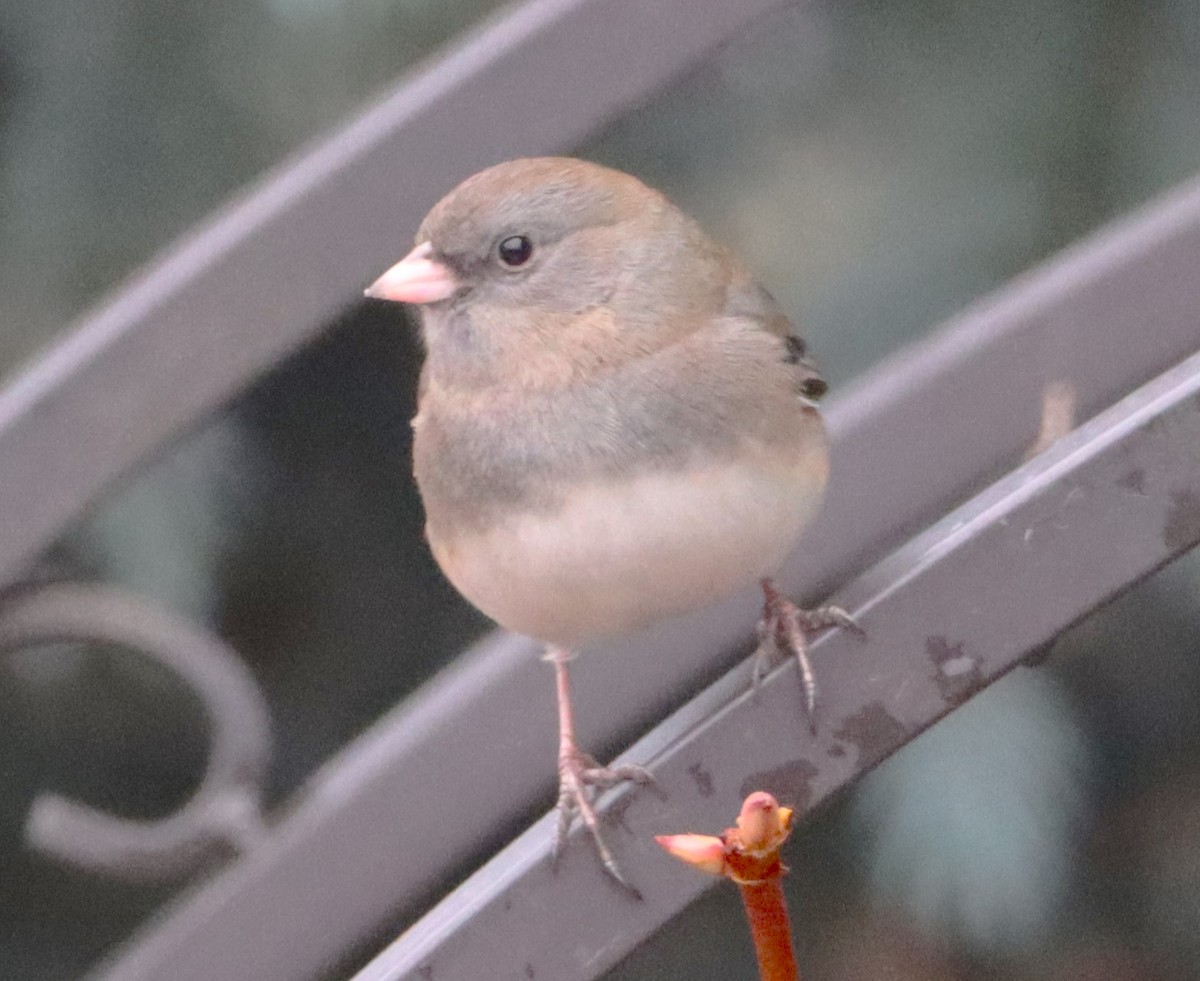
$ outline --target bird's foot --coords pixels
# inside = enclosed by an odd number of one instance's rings
[[[794,656],[798,662],[805,696],[805,704],[811,728],[815,731],[815,713],[817,686],[814,672],[808,652],[808,636],[812,633],[832,627],[845,628],[859,636],[865,636],[865,632],[844,609],[831,605],[809,610],[802,609],[777,591],[770,579],[763,579],[762,586],[764,595],[763,614],[756,627],[758,645],[754,657],[752,680],[756,691],[769,668],[785,656]]]
[[[560,788],[557,805],[558,821],[554,851],[555,864],[563,847],[573,816],[578,813],[592,838],[603,867],[621,886],[638,898],[641,894],[624,877],[602,836],[593,801],[594,794],[626,782],[631,782],[643,785],[654,784],[653,776],[643,767],[631,764],[603,768],[590,756],[572,745],[561,750],[558,765]]]

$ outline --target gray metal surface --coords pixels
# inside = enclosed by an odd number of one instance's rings
[[[865,645],[846,635],[830,635],[813,646],[825,688],[819,734],[810,735],[795,664],[773,673],[757,696],[746,690],[747,667],[737,668],[635,746],[622,759],[650,764],[661,793],[642,788],[610,795],[608,814],[621,814],[610,840],[645,899],[635,902],[601,872],[585,836],[576,833],[556,871],[551,869],[552,815],[541,821],[469,879],[355,977],[357,981],[462,981],[542,978],[582,981],[599,976],[715,881],[664,856],[652,840],[655,834],[722,828],[752,790],[769,790],[804,813],[850,782],[1109,598],[1200,541],[1200,355],[1196,355],[1126,398],[908,543],[836,596],[868,632]]]
[[[656,89],[756,16],[782,5],[783,0],[533,0],[514,7],[403,83],[345,129],[265,180],[74,327],[66,338],[0,393],[0,584],[13,580],[101,492],[149,453],[240,391],[360,296],[362,287],[406,249],[424,212],[450,187],[472,171],[505,158],[569,147],[628,104]]]
[[[386,917],[414,914],[423,898],[453,886],[448,873],[532,805],[552,799],[555,742],[552,680],[530,644],[498,635],[475,648],[330,763],[279,823],[270,841],[179,903],[96,972],[97,979],[295,978],[309,976],[377,929]],[[894,358],[830,404],[828,415],[834,439],[833,483],[827,508],[781,580],[792,592],[812,596],[900,544],[900,536],[935,518],[1022,454],[1036,435],[1043,384],[1059,378],[1072,381],[1085,411],[1110,401],[1200,347],[1200,286],[1194,272],[1200,262],[1200,189],[1198,184],[1168,197],[1143,214],[1106,231],[983,303],[913,350]],[[647,718],[671,708],[750,637],[758,599],[751,593],[578,659],[573,667],[581,742],[598,748]],[[820,656],[825,718],[836,718],[833,692],[848,683],[841,672],[876,668],[870,651],[851,645],[843,663]],[[723,826],[728,809],[712,823],[705,810],[689,813],[689,827]],[[590,857],[572,852],[564,861],[590,876]],[[531,849],[542,839],[536,830],[522,847]]]

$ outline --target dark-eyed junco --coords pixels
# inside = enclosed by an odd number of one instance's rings
[[[826,387],[775,301],[735,258],[660,194],[627,174],[572,158],[537,158],[502,163],[467,179],[434,207],[418,230],[415,248],[366,290],[370,297],[420,304],[426,354],[414,427],[414,469],[426,511],[427,537],[438,564],[463,595],[500,625],[544,641],[556,670],[560,724],[559,844],[577,808],[610,872],[620,875],[600,835],[588,788],[647,777],[639,767],[604,769],[574,745],[567,672],[570,651],[585,643],[702,606],[777,570],[820,505],[828,471],[826,435],[815,402]],[[800,657],[810,700],[811,678],[800,630],[842,620],[803,614],[767,586],[763,647],[791,648]]]

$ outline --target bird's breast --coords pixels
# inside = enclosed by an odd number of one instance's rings
[[[425,390],[414,436],[414,470],[426,509],[427,537],[442,569],[464,596],[503,626],[548,641],[570,644],[625,630],[705,604],[777,568],[819,506],[827,474],[826,444],[820,416],[796,396],[794,366],[787,362],[784,341],[750,321],[718,322],[660,350],[564,389],[541,392],[499,387],[471,394],[430,383]]]
[[[748,444],[735,453],[697,457],[688,465],[568,484],[552,506],[513,507],[483,525],[439,521],[432,512],[426,531],[434,554],[445,574],[467,599],[504,627],[547,641],[571,645],[637,628],[654,620],[703,606],[777,569],[819,507],[827,474],[826,447],[819,417],[809,412],[805,429],[788,446]]]

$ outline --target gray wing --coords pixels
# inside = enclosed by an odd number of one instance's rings
[[[804,339],[792,332],[791,322],[772,295],[763,287],[747,277],[739,276],[729,287],[725,309],[726,316],[750,319],[760,324],[766,330],[784,339],[786,345],[785,362],[795,367],[797,393],[806,400],[816,402],[826,393],[827,385],[815,363],[808,355]]]

